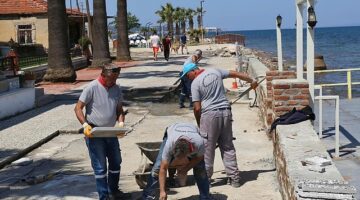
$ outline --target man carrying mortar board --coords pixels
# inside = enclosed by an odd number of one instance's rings
[[[98,192],[100,200],[115,199],[126,199],[130,198],[129,194],[122,193],[118,188],[122,158],[121,158],[119,142],[117,137],[93,137],[91,130],[94,127],[114,127],[118,121],[118,127],[124,127],[125,113],[122,106],[123,98],[121,89],[119,85],[116,85],[116,81],[120,73],[120,69],[117,65],[109,64],[103,67],[101,74],[98,79],[92,81],[83,91],[74,109],[78,120],[82,125],[84,129],[85,140],[87,145],[92,166],[95,176],[97,192]],[[84,116],[83,110],[84,106],[86,111]]]

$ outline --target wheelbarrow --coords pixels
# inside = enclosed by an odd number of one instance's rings
[[[144,189],[146,187],[150,173],[151,173],[152,168],[156,161],[162,142],[145,142],[141,143],[136,143],[136,145],[140,148],[141,152],[141,159],[140,164],[137,170],[132,173],[135,175],[136,183],[139,185],[140,189]],[[168,171],[169,177],[169,185],[171,186],[175,186],[175,179],[174,179],[176,171],[176,168],[169,167]],[[186,176],[182,177],[183,178],[178,177],[179,186],[184,186],[186,183]]]
[[[132,173],[135,175],[136,183],[139,185],[140,189],[144,189],[146,187],[149,175],[151,173],[152,167],[156,161],[162,142],[144,142],[140,143],[136,143],[136,144],[139,148],[141,151],[141,159],[140,164],[137,170]]]

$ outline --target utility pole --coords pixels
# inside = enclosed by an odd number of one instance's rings
[[[203,24],[203,3],[206,1],[202,0],[200,2],[200,7],[201,13],[200,14],[201,20],[201,24],[200,29],[201,27],[201,32],[202,42],[201,42],[203,45],[204,41],[204,34],[203,27],[204,29]]]

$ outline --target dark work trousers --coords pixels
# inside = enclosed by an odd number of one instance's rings
[[[189,99],[189,107],[192,107],[193,105],[192,100],[191,89],[191,85],[192,81],[185,76],[181,78],[181,90],[180,94],[179,103],[180,107],[184,107],[185,98],[188,97]]]
[[[211,178],[213,171],[213,167],[215,154],[216,144],[218,144],[220,149],[221,155],[226,172],[228,177],[235,181],[239,179],[239,173],[236,156],[236,151],[233,143],[232,120],[232,114],[230,108],[219,110],[209,111],[201,115],[200,124],[200,135],[204,138],[205,142],[205,161],[207,173],[208,177]]]
[[[165,60],[169,60],[170,50],[170,48],[164,48],[164,54]]]

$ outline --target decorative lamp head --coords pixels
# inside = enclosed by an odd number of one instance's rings
[[[282,22],[282,18],[279,14],[276,18],[278,28],[279,27],[280,29]]]
[[[307,22],[309,26],[313,29],[315,26],[317,22],[316,17],[316,15],[313,7],[311,5],[308,9],[308,20]]]

